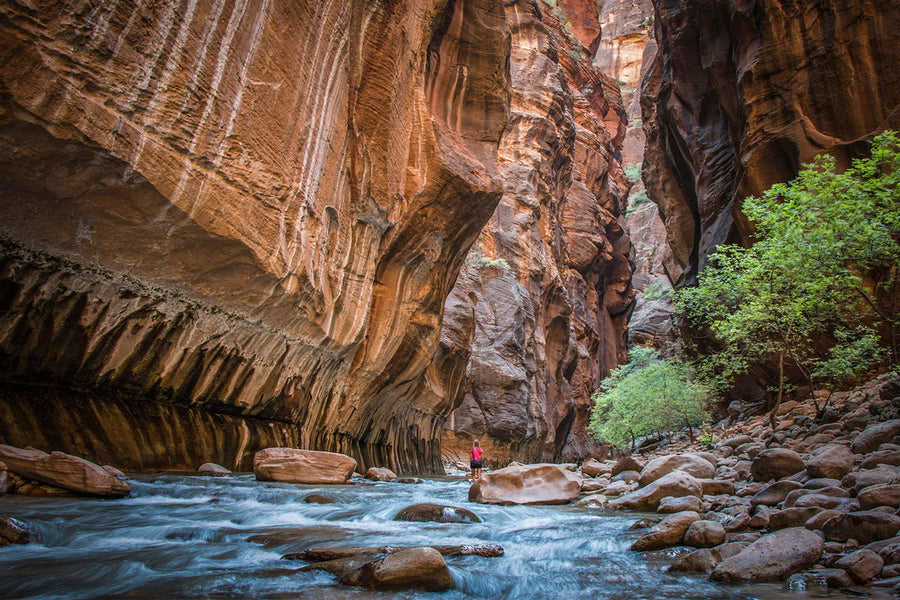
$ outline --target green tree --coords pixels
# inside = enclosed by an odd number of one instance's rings
[[[727,381],[763,360],[777,363],[776,396],[771,418],[772,423],[786,389],[786,367],[793,367],[811,383],[851,378],[881,357],[873,349],[874,325],[888,330],[893,360],[897,356],[897,268],[900,252],[900,146],[896,134],[889,132],[875,138],[870,158],[855,160],[844,173],[837,173],[833,157],[820,156],[789,183],[775,185],[759,198],[747,198],[743,210],[756,226],[756,241],[749,249],[731,244],[719,247],[698,279],[698,285],[676,293],[676,307],[695,327],[711,332],[716,350],[702,359],[703,367]]]
[[[665,360],[652,348],[638,347],[629,352],[629,362],[614,370],[592,397],[594,403],[589,430],[595,436],[620,446],[630,442],[633,448],[636,438],[653,433],[671,432],[685,426],[692,428],[702,423],[709,416],[705,406],[712,395],[709,388],[693,378],[688,365],[673,359]]]

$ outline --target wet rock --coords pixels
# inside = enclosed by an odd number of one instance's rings
[[[7,466],[9,470],[27,478],[83,494],[111,497],[122,497],[128,495],[130,491],[129,485],[105,471],[100,466],[80,458],[59,452],[48,454],[38,450],[21,449],[6,445],[0,445],[0,458]],[[17,493],[26,493],[19,489]]]
[[[699,512],[701,509],[701,502],[699,498],[695,496],[685,496],[681,497],[663,497],[658,504],[657,511],[662,514],[669,514],[687,511]]]
[[[799,483],[794,481],[787,480],[780,481],[766,487],[757,493],[751,498],[750,503],[753,507],[761,505],[769,506],[773,506],[785,500],[788,494],[793,491],[804,487]]]
[[[668,496],[674,497],[693,496],[701,497],[702,493],[702,487],[699,481],[691,475],[680,470],[676,470],[656,480],[644,487],[626,494],[614,500],[609,503],[610,508],[630,510],[655,510],[658,506],[661,499]]]
[[[793,475],[803,470],[805,466],[803,460],[797,452],[783,448],[770,448],[759,453],[752,461],[750,472],[755,481],[766,481],[774,479],[779,479]]]
[[[425,483],[423,479],[415,477],[402,477],[395,480],[396,483],[407,484],[420,484]]]
[[[802,573],[797,573],[789,577],[784,587],[787,590],[794,592],[802,592],[825,591],[829,588],[840,588],[854,585],[853,581],[850,577],[843,569],[831,568],[817,569]]]
[[[726,532],[723,526],[717,522],[706,520],[699,520],[690,524],[683,538],[683,544],[695,548],[711,548],[724,543],[726,536]]]
[[[395,521],[429,522],[452,523],[479,523],[483,521],[470,510],[463,508],[426,503],[422,503],[409,506],[400,511],[394,518]]]
[[[605,506],[609,499],[605,495],[599,494],[594,494],[580,499],[573,503],[572,506],[587,508],[601,508]]]
[[[374,481],[389,481],[397,479],[397,475],[389,469],[384,467],[371,467],[366,471],[365,478]]]
[[[322,547],[314,548],[301,552],[287,554],[281,557],[288,560],[301,560],[313,562],[322,562],[361,556],[382,555],[392,554],[409,549],[421,548],[422,547],[384,546],[378,547]],[[464,544],[462,545],[443,545],[430,547],[445,556],[466,556],[499,557],[504,556],[504,549],[499,544]]]
[[[659,457],[650,461],[645,465],[640,474],[640,485],[645,486],[677,469],[701,479],[713,479],[716,474],[716,468],[707,459],[696,454],[680,454]]]
[[[636,551],[648,551],[666,548],[680,544],[689,526],[700,519],[699,514],[691,511],[679,512],[665,518],[635,541],[629,549]]]
[[[859,454],[867,454],[876,450],[882,444],[891,440],[896,436],[900,435],[900,418],[870,426],[856,436],[852,445],[852,452]]]
[[[610,472],[611,475],[616,475],[625,471],[635,471],[639,473],[644,469],[645,462],[633,456],[629,455],[618,460],[613,466]]]
[[[569,470],[554,464],[534,464],[517,467],[510,467],[483,474],[481,478],[470,486],[468,497],[469,501],[490,504],[564,504],[576,498],[580,491],[580,482],[578,477]]]
[[[860,504],[860,508],[864,510],[875,508],[879,506],[887,506],[895,508],[900,507],[900,485],[894,484],[879,484],[862,489],[858,494],[857,498]]]
[[[378,560],[379,555],[369,555],[367,556],[354,556],[319,562],[314,563],[301,568],[300,571],[307,571],[320,570],[328,572],[336,576],[340,579],[343,575],[351,571],[359,569],[365,565]]]
[[[806,464],[806,469],[809,476],[813,478],[825,478],[840,479],[846,475],[851,469],[854,463],[854,454],[846,446],[838,444],[829,444],[816,451]]]
[[[731,558],[725,560],[714,569],[710,578],[717,581],[734,582],[762,582],[782,580],[789,575],[812,567],[820,557],[824,544],[823,540],[816,534],[804,528],[788,528],[762,537]]]
[[[344,454],[287,448],[268,448],[257,452],[254,456],[253,470],[258,480],[313,484],[345,484],[357,465],[356,460]]]
[[[120,470],[112,466],[108,465],[104,465],[100,467],[109,474],[118,479],[123,480],[127,480],[127,475]]]
[[[861,549],[846,556],[837,561],[834,566],[841,569],[844,569],[853,580],[860,584],[864,584],[875,578],[881,572],[884,562],[880,555],[870,550]]]
[[[693,551],[680,557],[674,562],[669,569],[674,572],[685,572],[708,573],[712,571],[716,566],[724,560],[738,554],[745,548],[750,545],[750,542],[733,542],[720,545],[713,548],[704,548]]]
[[[659,523],[659,520],[651,519],[640,519],[628,526],[628,530],[637,530],[650,528]]]
[[[452,577],[440,553],[431,547],[406,549],[339,575],[341,583],[349,585],[369,587],[370,589],[385,590],[421,589],[428,591],[445,591],[455,587]]]
[[[23,521],[7,515],[0,516],[0,546],[5,546],[13,544],[28,544],[31,540],[31,535],[28,525]]]
[[[230,470],[220,465],[213,463],[204,463],[198,467],[197,472],[200,473],[218,476],[222,476],[226,475],[231,474]]]
[[[881,510],[869,510],[836,515],[824,523],[822,530],[828,540],[837,541],[846,541],[850,539],[854,539],[863,544],[886,539],[895,535],[900,528],[900,517]]]
[[[628,483],[624,481],[617,481],[611,483],[602,490],[603,494],[609,497],[615,497],[631,491],[637,487],[637,483]]]
[[[315,493],[308,495],[304,497],[303,501],[306,503],[319,504],[329,504],[336,503],[336,499],[331,496]]]

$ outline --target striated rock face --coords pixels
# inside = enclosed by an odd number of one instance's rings
[[[689,282],[717,244],[728,241],[747,241],[750,230],[740,211],[740,200],[793,177],[801,164],[826,151],[844,164],[865,150],[864,140],[880,130],[900,127],[900,72],[897,68],[897,49],[900,42],[900,4],[884,0],[811,0],[807,2],[714,0],[655,0],[656,39],[660,49],[644,82],[642,103],[647,144],[644,169],[651,197],[658,203],[668,231],[669,249],[664,264],[673,282]]]
[[[0,10],[0,230],[0,377],[0,409],[16,418],[0,420],[0,440],[24,444],[46,439],[52,447],[128,468],[171,468],[208,460],[244,470],[260,445],[289,445],[348,453],[366,464],[393,465],[408,471],[439,470],[437,438],[456,396],[431,393],[423,375],[438,347],[444,303],[467,252],[504,192],[496,151],[508,121],[509,30],[502,4],[488,0],[329,1],[301,3],[282,0],[224,2],[164,0],[138,4],[111,2],[4,3]],[[90,419],[103,435],[86,435],[75,428]],[[58,422],[40,417],[48,404],[61,416]],[[135,441],[159,429],[163,439]],[[626,295],[627,273],[621,272],[620,291]]]
[[[499,145],[500,175],[504,182],[503,198],[472,250],[446,303],[441,350],[428,379],[436,392],[461,404],[450,417],[443,440],[443,452],[448,461],[467,460],[472,438],[479,438],[492,465],[504,465],[511,457],[529,462],[581,458],[598,449],[585,430],[589,420],[590,395],[604,376],[624,359],[625,325],[632,300],[629,242],[620,219],[626,180],[613,154],[620,148],[624,133],[624,114],[616,84],[592,65],[587,51],[590,14],[569,10],[579,2],[551,4],[522,0],[506,3],[506,15],[512,35],[510,121]]]

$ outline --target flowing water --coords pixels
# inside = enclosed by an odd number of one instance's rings
[[[857,597],[838,593],[790,593],[775,585],[721,586],[693,576],[668,574],[666,552],[647,557],[627,550],[639,532],[627,530],[641,515],[565,507],[487,506],[466,502],[468,485],[464,480],[427,481],[417,485],[386,483],[320,487],[256,482],[251,475],[212,477],[157,475],[132,480],[132,496],[119,500],[56,498],[0,497],[0,512],[28,521],[37,535],[37,543],[0,548],[0,598],[130,598],[225,598],[318,599],[433,598],[441,600],[515,598],[618,600],[792,599]],[[446,559],[458,589],[440,594],[421,592],[374,592],[340,586],[332,575],[321,571],[299,572],[306,562],[282,560],[281,555],[317,546],[445,545],[468,543],[498,543],[506,549],[503,558],[462,557]],[[485,520],[480,524],[406,523],[391,520],[403,507],[422,501],[467,507]],[[313,491],[334,497],[335,504],[306,504],[303,499]]]

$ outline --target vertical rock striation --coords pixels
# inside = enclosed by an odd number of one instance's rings
[[[506,15],[512,35],[510,120],[499,146],[500,174],[504,183],[503,198],[471,251],[446,305],[441,348],[428,378],[433,395],[451,397],[459,406],[448,420],[442,448],[447,460],[466,460],[472,439],[478,437],[491,458],[499,462],[512,457],[530,461],[578,458],[597,450],[586,431],[591,395],[601,379],[624,359],[626,321],[632,300],[629,241],[621,221],[626,182],[615,155],[625,134],[625,115],[616,83],[591,64],[592,55],[584,47],[596,47],[597,16],[578,2],[540,3],[530,0],[507,1]]]
[[[658,53],[643,84],[642,101],[647,142],[644,169],[651,197],[658,203],[668,232],[669,252],[664,264],[673,283],[690,282],[715,246],[726,241],[748,242],[750,227],[740,210],[740,200],[795,176],[801,164],[823,152],[831,153],[843,164],[866,150],[865,140],[883,129],[900,127],[900,70],[896,69],[900,44],[900,4],[889,0],[761,0],[753,3],[734,0],[654,0]]]
[[[172,0],[139,4],[94,0],[50,3],[6,2],[0,9],[0,218],[4,249],[0,264],[0,393],[0,440],[21,444],[43,439],[54,448],[133,468],[192,467],[206,460],[246,469],[257,446],[275,443],[349,453],[366,465],[385,464],[412,471],[439,470],[438,436],[454,398],[422,393],[422,378],[438,347],[444,304],[468,250],[495,208],[504,188],[496,151],[508,121],[509,30],[501,3],[489,0],[320,1]],[[92,421],[103,435],[76,435],[73,429]],[[136,445],[157,430],[161,440]],[[160,449],[168,438],[182,443]]]

